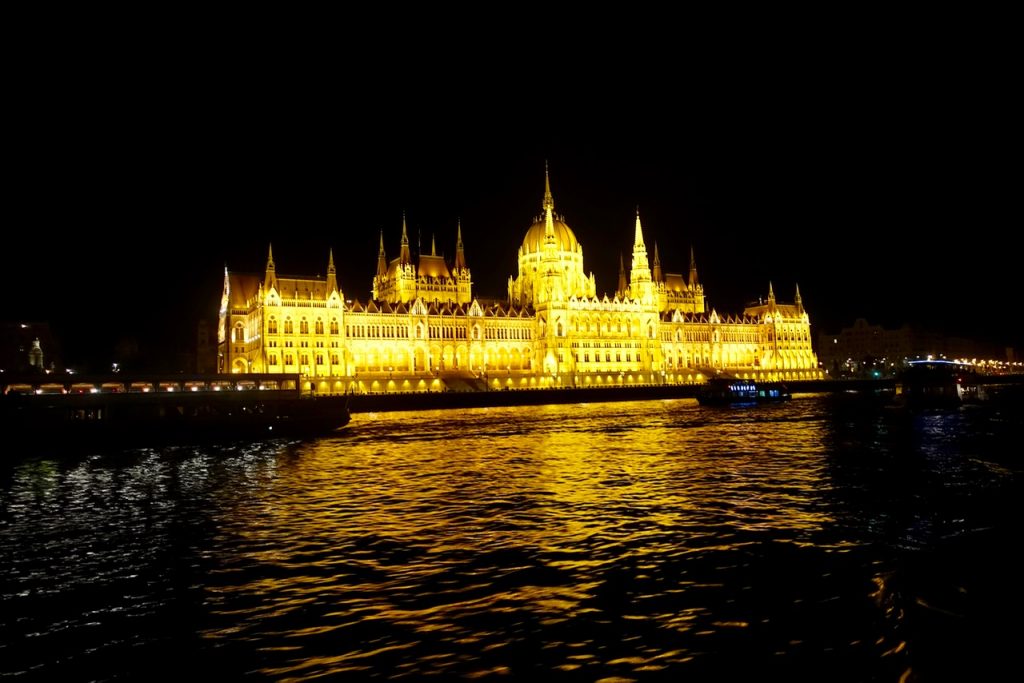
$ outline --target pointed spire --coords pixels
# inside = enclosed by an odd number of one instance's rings
[[[431,256],[436,256],[436,243],[435,236],[432,232],[431,239]]]
[[[657,242],[656,241],[654,251],[653,274],[653,278],[655,282],[662,282],[664,279],[662,270],[660,260]]]
[[[698,275],[693,246],[691,244],[690,251],[690,266],[689,279],[688,283],[691,288],[696,287],[698,283]]]
[[[639,208],[637,205],[636,210],[635,233],[635,238],[634,247],[644,247],[645,245],[643,239],[641,222],[639,214]]]
[[[774,304],[776,300],[775,299],[775,295],[773,289],[772,283],[773,282],[769,281],[769,285],[768,300],[770,304]]]
[[[620,263],[618,283],[618,293],[620,297],[625,297],[628,286],[626,278],[626,274],[624,266],[624,261],[622,252],[620,252]]]
[[[795,287],[795,298],[794,302],[798,311],[801,312],[803,311],[802,298],[800,292],[798,282]]]
[[[333,249],[329,248],[329,260],[327,272],[327,285],[328,291],[334,291],[338,289],[337,285],[336,270],[333,257]]]
[[[411,263],[411,257],[409,245],[409,241],[407,231],[407,225],[405,212],[403,210],[402,219],[402,229],[401,244],[399,260],[400,264],[405,265]]]
[[[388,268],[384,246],[383,231],[381,229],[379,252],[378,257],[377,276],[382,278],[386,276]]]
[[[542,209],[544,212],[553,211],[554,207],[553,195],[551,194],[549,175],[548,163],[545,159],[545,191],[542,205]]]
[[[277,284],[276,275],[276,270],[273,258],[272,249],[272,243],[268,247],[268,256],[265,275],[264,286],[264,290],[268,291],[272,288],[276,288]]]
[[[467,269],[467,267],[464,252],[464,247],[461,232],[461,220],[459,219],[457,223],[457,241],[456,246],[455,269]]]

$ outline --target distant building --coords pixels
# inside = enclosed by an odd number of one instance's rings
[[[39,371],[60,366],[61,362],[60,348],[48,323],[32,322],[0,322],[0,370],[7,372],[18,372]]]
[[[883,375],[893,374],[909,360],[928,358],[1006,360],[1006,353],[1012,358],[1013,350],[959,337],[948,337],[935,332],[908,325],[895,329],[886,329],[879,325],[869,324],[864,318],[858,318],[851,327],[842,328],[838,333],[819,333],[818,354],[825,369],[834,376],[845,374],[869,374],[876,371]]]
[[[440,388],[442,382],[486,383],[487,387],[577,386],[698,381],[710,373],[725,372],[744,377],[811,378],[820,375],[811,343],[810,322],[797,287],[793,304],[778,303],[770,283],[767,299],[747,307],[741,315],[723,315],[707,308],[692,249],[688,276],[664,272],[656,244],[651,265],[638,212],[628,279],[622,259],[617,289],[612,296],[598,295],[594,275],[584,270],[583,248],[564,218],[556,213],[547,174],[541,213],[527,230],[518,252],[518,275],[509,278],[505,300],[475,297],[459,224],[453,262],[447,263],[432,240],[429,254],[412,255],[404,216],[398,257],[387,260],[382,233],[370,300],[346,300],[339,285],[332,254],[328,255],[327,278],[279,276],[271,250],[262,277],[225,271],[218,335],[218,361],[221,372],[302,373],[320,391],[363,391]]]

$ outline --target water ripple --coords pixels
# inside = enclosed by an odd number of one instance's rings
[[[219,448],[148,450],[66,459],[26,459],[12,463],[0,480],[0,672],[101,679],[193,670],[294,680],[323,677],[419,678],[425,675],[579,680],[725,677],[747,673],[846,680],[895,679],[920,659],[906,619],[919,586],[901,558],[986,526],[989,510],[965,505],[984,492],[994,501],[1019,482],[1020,469],[1002,445],[1022,432],[1019,418],[1000,415],[988,422],[963,414],[911,417],[841,409],[816,396],[786,405],[740,410],[707,410],[687,401],[360,415],[339,435],[311,442],[279,441]]]

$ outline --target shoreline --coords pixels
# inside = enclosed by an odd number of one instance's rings
[[[503,407],[525,405],[552,405],[574,403],[594,403],[695,398],[702,384],[666,384],[602,387],[516,389],[457,392],[427,392],[350,394],[349,408],[352,413],[363,413],[451,409],[485,407]],[[894,389],[895,380],[807,380],[785,382],[792,394],[846,391],[876,391]]]

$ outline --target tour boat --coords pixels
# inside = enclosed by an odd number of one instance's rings
[[[785,384],[778,382],[761,382],[731,378],[715,378],[710,380],[698,390],[697,400],[702,405],[741,405],[780,402],[790,400],[791,395]]]

